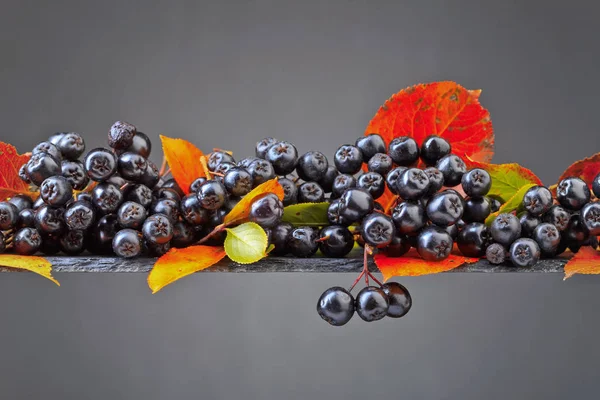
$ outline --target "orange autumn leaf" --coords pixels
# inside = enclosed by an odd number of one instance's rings
[[[591,189],[591,185],[594,179],[600,172],[600,153],[593,154],[593,156],[577,161],[567,168],[560,177],[558,181],[559,182],[565,178],[570,177],[578,177],[585,181]]]
[[[31,155],[19,154],[14,146],[0,141],[0,202],[20,193],[30,193],[28,184],[24,182],[20,179],[18,174],[21,166],[29,161]]]
[[[199,245],[181,249],[173,248],[168,252],[157,260],[147,279],[148,285],[153,294],[157,292],[169,284],[183,277],[205,269],[215,264],[223,259],[226,255],[225,251],[223,247],[204,246]]]
[[[170,138],[162,135],[160,135],[164,155],[169,165],[173,177],[185,194],[191,193],[189,187],[194,180],[200,177],[206,177],[205,172],[199,160],[203,155],[202,151],[191,143],[183,139]]]
[[[491,161],[494,153],[494,136],[492,124],[489,113],[479,102],[480,91],[468,90],[454,82],[446,81],[416,85],[402,90],[394,95],[381,106],[365,130],[365,134],[378,133],[383,137],[387,144],[394,138],[402,136],[409,136],[414,138],[419,146],[428,135],[437,135],[443,137],[451,143],[453,153],[463,157],[469,156],[473,160],[487,162]]]
[[[266,193],[274,193],[282,201],[284,197],[284,192],[283,188],[276,178],[265,182],[256,187],[239,201],[236,205],[224,218],[224,224],[229,226],[230,225],[241,222],[248,218],[250,211],[250,207],[256,198]]]
[[[0,266],[30,271],[38,274],[48,279],[60,287],[60,283],[51,275],[52,269],[52,265],[49,261],[42,257],[32,256],[27,256],[8,254],[2,254],[0,257]]]
[[[571,277],[575,274],[600,274],[600,253],[591,247],[585,246],[580,249],[567,263],[564,268],[565,275],[563,279],[565,280]]]
[[[389,212],[394,206],[398,198],[398,196],[394,195],[388,188],[386,184],[385,186],[385,190],[382,196],[380,196],[377,200],[378,203],[381,204],[384,209],[385,213],[389,213]]]
[[[389,257],[382,253],[374,255],[374,259],[375,263],[383,275],[384,282],[395,276],[417,276],[430,274],[434,274],[451,270],[465,263],[473,263],[478,261],[478,259],[451,254],[449,257],[441,261],[427,261],[421,258],[414,248],[405,255],[401,257]]]

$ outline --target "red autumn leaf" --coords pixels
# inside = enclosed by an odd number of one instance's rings
[[[186,195],[190,193],[189,187],[194,180],[200,177],[205,177],[205,171],[201,164],[200,160],[203,155],[202,151],[191,143],[183,139],[175,139],[160,135],[164,155],[169,165],[173,177],[179,186]]]
[[[565,178],[570,177],[578,177],[587,182],[591,189],[592,180],[600,173],[600,153],[593,154],[593,156],[577,161],[567,168],[560,177],[558,181],[559,182]]]
[[[374,255],[374,259],[375,263],[383,275],[384,282],[395,276],[417,276],[430,274],[434,274],[451,270],[465,263],[473,263],[478,261],[478,259],[451,254],[449,257],[441,261],[427,261],[421,258],[415,249],[411,249],[407,254],[401,257],[389,257],[382,253]]]
[[[223,259],[226,255],[225,251],[223,247],[203,246],[200,245],[179,249],[174,248],[157,260],[147,279],[148,285],[154,294],[169,284],[181,278],[191,274],[205,269],[215,264]]]
[[[284,197],[284,192],[283,188],[279,183],[277,179],[272,179],[265,182],[256,187],[239,201],[231,211],[224,217],[224,224],[229,226],[233,224],[242,222],[247,219],[250,212],[250,208],[252,204],[258,197],[268,193],[274,193],[282,201]]]
[[[0,201],[4,200],[20,193],[29,193],[29,186],[19,178],[18,173],[21,166],[29,161],[30,157],[29,155],[20,155],[14,146],[0,141]]]
[[[565,275],[563,280],[565,280],[571,277],[575,274],[600,274],[600,253],[591,247],[585,246],[580,249],[567,263],[564,268]]]
[[[388,144],[394,137],[407,136],[413,137],[420,145],[427,136],[434,134],[443,137],[451,143],[454,153],[462,157],[468,156],[473,160],[487,162],[491,161],[494,153],[494,137],[492,123],[490,119],[489,112],[480,105],[479,100],[480,90],[468,90],[454,82],[446,81],[416,85],[402,90],[394,95],[384,103],[377,112],[366,128],[365,134],[376,133],[380,134]]]

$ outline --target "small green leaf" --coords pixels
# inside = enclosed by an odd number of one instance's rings
[[[522,204],[524,196],[528,190],[532,187],[536,186],[536,184],[529,183],[531,184],[526,184],[521,187],[507,202],[503,204],[497,212],[490,214],[485,222],[489,226],[499,214],[504,213],[509,213],[518,209]]]
[[[322,203],[305,203],[292,205],[285,207],[282,221],[290,223],[296,226],[321,226],[330,225],[326,214],[330,203],[324,202]]]
[[[258,224],[251,222],[247,222],[236,227],[226,229],[227,235],[224,243],[224,247],[227,255],[232,261],[242,264],[250,264],[258,261],[267,255],[266,251],[268,240],[266,233]]]
[[[526,168],[514,163],[510,164],[491,164],[469,161],[471,167],[476,167],[485,169],[490,175],[492,179],[492,185],[488,195],[495,196],[501,198],[504,202],[508,202],[521,188],[528,184],[542,185],[541,181],[533,172]]]

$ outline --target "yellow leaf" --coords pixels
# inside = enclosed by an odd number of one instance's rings
[[[227,235],[224,244],[225,251],[230,259],[235,262],[242,264],[250,264],[258,261],[267,255],[266,250],[268,243],[268,238],[263,228],[253,222],[248,222],[236,227],[227,229]]]
[[[230,226],[235,223],[241,222],[248,218],[251,206],[254,201],[257,197],[266,193],[274,193],[282,201],[284,197],[284,191],[282,186],[278,183],[277,179],[272,179],[261,184],[255,188],[243,198],[237,204],[224,218],[224,225]]]
[[[202,151],[198,149],[195,145],[183,139],[175,139],[160,135],[164,155],[169,165],[173,177],[179,186],[186,194],[190,193],[189,187],[194,180],[200,177],[205,177],[205,173],[199,160],[203,155]]]
[[[8,267],[30,271],[38,274],[50,280],[59,286],[61,284],[51,275],[52,269],[52,265],[49,261],[42,257],[32,256],[27,256],[8,254],[2,254],[0,257],[0,266]]]
[[[156,293],[164,287],[173,282],[183,277],[205,269],[215,264],[224,258],[226,254],[223,247],[205,246],[198,245],[180,249],[173,248],[167,253],[158,259],[148,277],[147,281],[152,293]]]

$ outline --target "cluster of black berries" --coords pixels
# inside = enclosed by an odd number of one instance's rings
[[[542,258],[555,257],[568,249],[575,253],[583,246],[598,247],[597,237],[600,233],[600,203],[592,201],[592,195],[586,182],[576,177],[569,177],[562,180],[557,186],[555,200],[548,188],[540,186],[533,187],[526,192],[522,204],[524,211],[518,217],[512,214],[501,214],[496,217],[489,230],[494,243],[487,247],[486,258],[493,264],[500,264],[508,258],[516,266],[522,267],[533,266]],[[596,197],[600,197],[600,173],[592,183],[593,193]]]
[[[412,305],[412,299],[407,289],[399,283],[393,282],[389,282],[378,287],[374,286],[366,286],[357,294],[356,299],[351,295],[350,291],[340,287],[333,287],[325,291],[318,300],[317,311],[321,318],[330,324],[336,326],[341,326],[346,324],[356,312],[362,320],[369,322],[380,320],[386,316],[394,318],[399,318],[405,315],[410,309]]]

